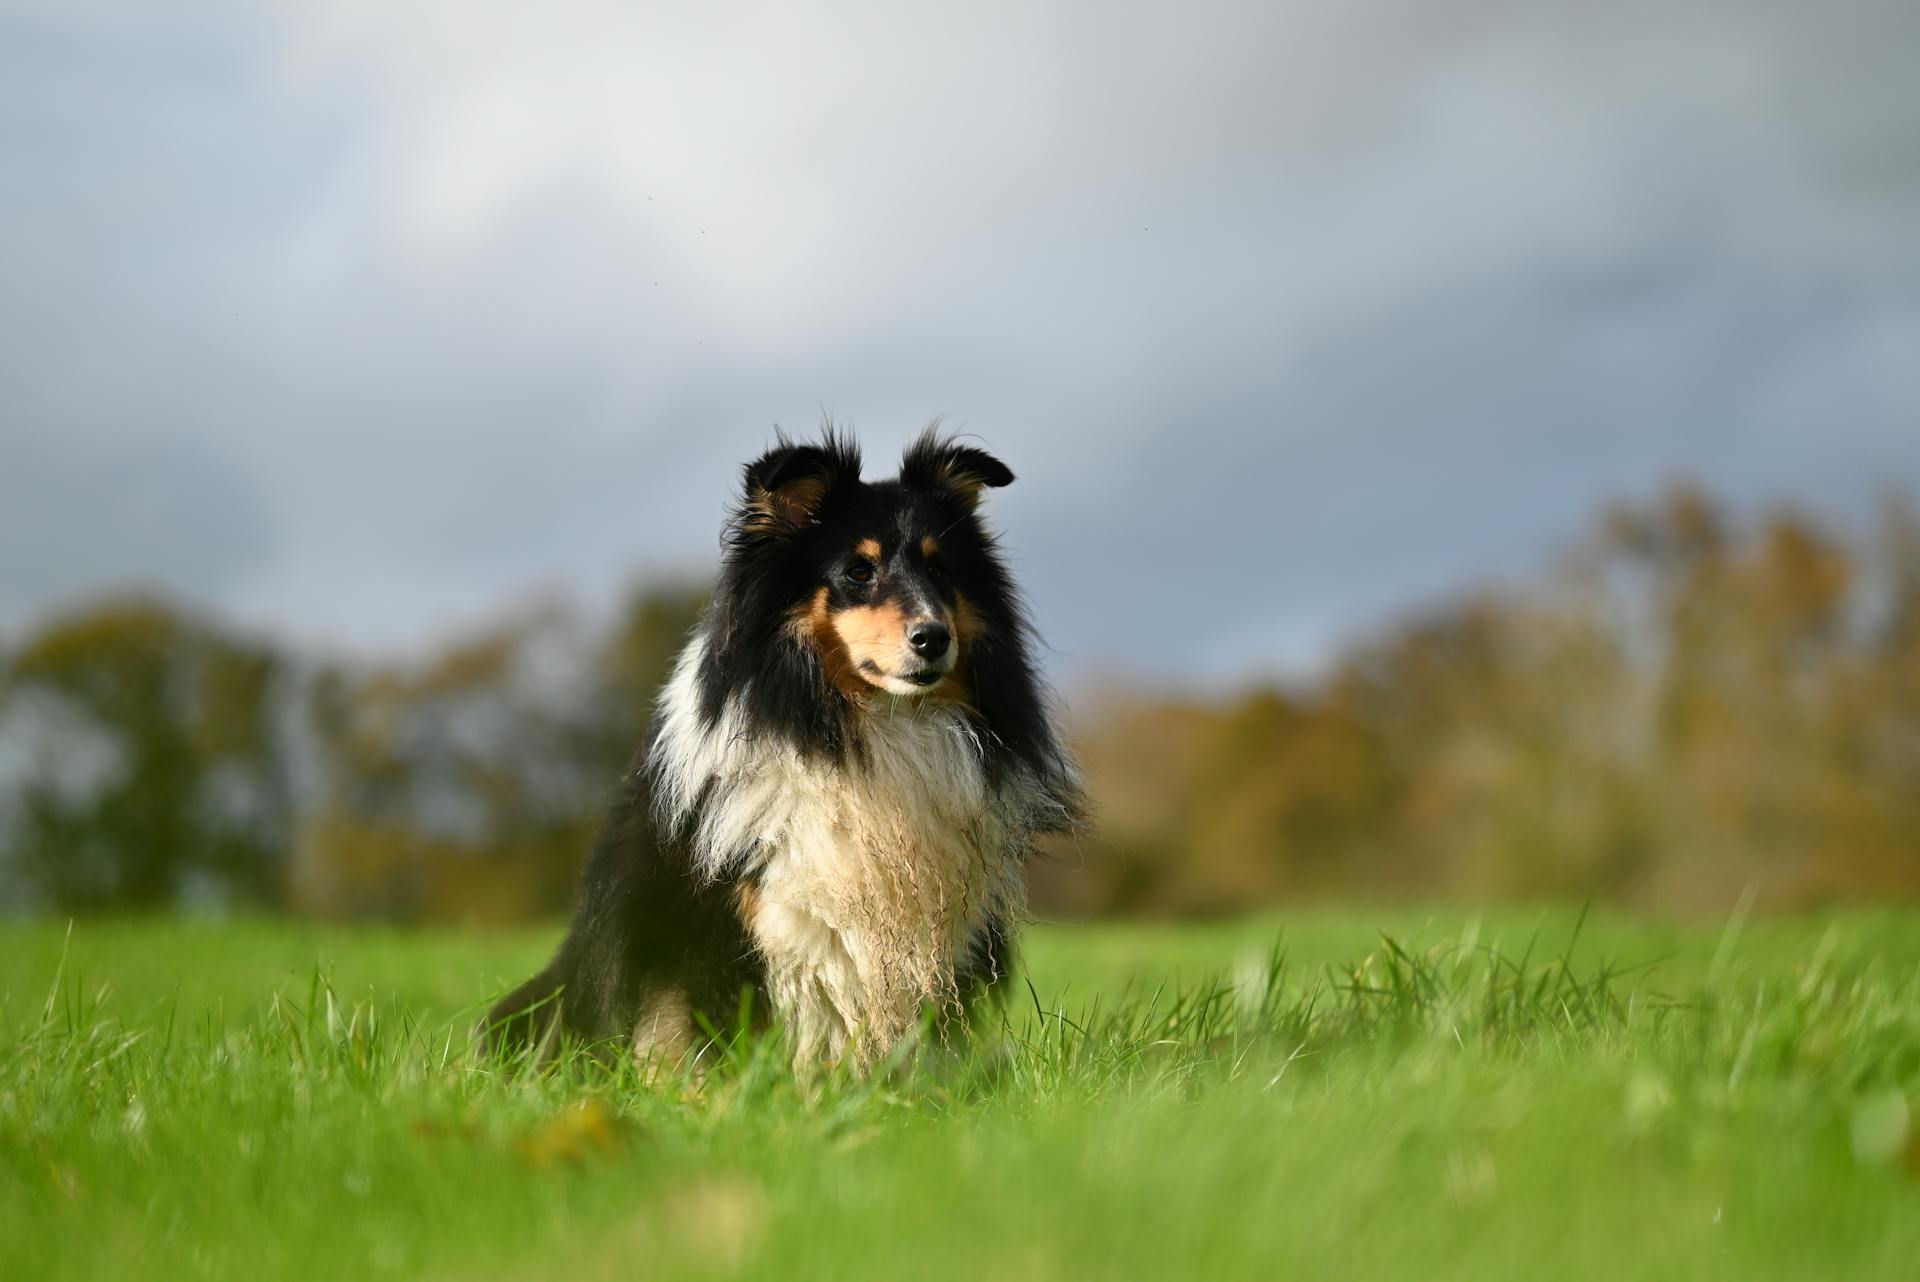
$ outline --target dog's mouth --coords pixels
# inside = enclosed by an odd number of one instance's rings
[[[863,673],[872,679],[873,683],[895,693],[907,693],[930,690],[946,678],[948,671],[937,667],[920,668],[893,673],[887,672],[872,660],[862,660],[859,665]],[[911,690],[899,690],[898,685],[906,685]]]

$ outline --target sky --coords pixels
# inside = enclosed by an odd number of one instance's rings
[[[388,655],[416,650],[539,592],[601,602],[639,578],[706,574],[741,461],[830,414],[862,437],[872,475],[890,475],[903,441],[935,414],[997,452],[1021,479],[990,499],[1058,668],[1216,682],[1298,669],[1387,617],[1465,586],[1542,567],[1603,503],[1692,475],[1748,507],[1794,501],[1846,521],[1890,487],[1920,487],[1920,16],[1911,0],[1620,0],[1614,3],[1301,0],[1235,4],[746,5],[310,3],[3,0],[0,37],[0,637],[101,592],[147,587],[301,643]]]

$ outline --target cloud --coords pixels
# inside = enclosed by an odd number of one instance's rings
[[[201,604],[218,602],[224,590],[273,563],[275,530],[250,491],[219,458],[206,455],[188,441],[127,440],[59,443],[24,435],[6,442],[6,464],[0,475],[0,626],[26,623],[25,609],[89,595],[140,591],[155,583],[172,584]]]
[[[1920,35],[1920,13],[1901,3],[1354,4],[973,6],[936,16],[883,6],[659,8],[608,3],[300,6],[266,15],[212,3],[189,25],[127,5],[48,3],[3,20],[0,131],[18,230],[0,250],[0,379],[9,390],[6,451],[39,460],[20,482],[59,512],[99,509],[112,477],[68,457],[143,457],[159,514],[63,537],[29,577],[0,576],[0,618],[20,618],[115,575],[149,577],[290,630],[379,645],[416,641],[541,580],[605,591],[635,568],[704,565],[733,471],[776,421],[804,428],[826,408],[873,434],[877,460],[930,414],[946,410],[1012,460],[1022,483],[995,499],[1064,664],[1126,662],[1171,674],[1259,669],[1460,580],[1534,564],[1602,498],[1693,470],[1747,501],[1788,494],[1844,509],[1893,476],[1920,482],[1920,261],[1909,228],[1920,223],[1920,91],[1900,59]]]

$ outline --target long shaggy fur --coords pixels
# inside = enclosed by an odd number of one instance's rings
[[[642,1058],[690,1056],[743,1007],[784,1023],[800,1065],[844,1058],[868,1067],[913,1029],[925,1009],[956,1013],[1004,973],[1023,904],[1023,869],[1037,835],[1068,830],[1081,816],[1081,792],[1032,664],[1030,627],[997,547],[976,516],[982,490],[1013,481],[1004,463],[927,430],[906,453],[898,480],[866,484],[853,441],[829,429],[817,444],[786,441],[746,467],[740,498],[726,525],[722,570],[709,606],[660,697],[649,737],[584,868],[571,930],[551,965],[496,1006],[486,1027],[495,1046],[543,1042],[563,1028],[584,1039],[621,1038]]]

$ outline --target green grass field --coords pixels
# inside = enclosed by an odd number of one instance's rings
[[[554,939],[550,931],[509,936],[332,929],[281,923],[79,922],[0,926],[0,1278],[9,1278],[1059,1278],[1920,1278],[1920,937],[1920,914],[1883,912],[1663,927],[1559,911],[1492,914],[1318,911],[1229,925],[1053,927],[1030,932],[1023,980],[972,1058],[951,1053],[879,1081],[796,1083],[768,1044],[738,1043],[697,1089],[577,1061],[538,1075],[473,1060],[464,1034],[483,999],[531,971]]]

